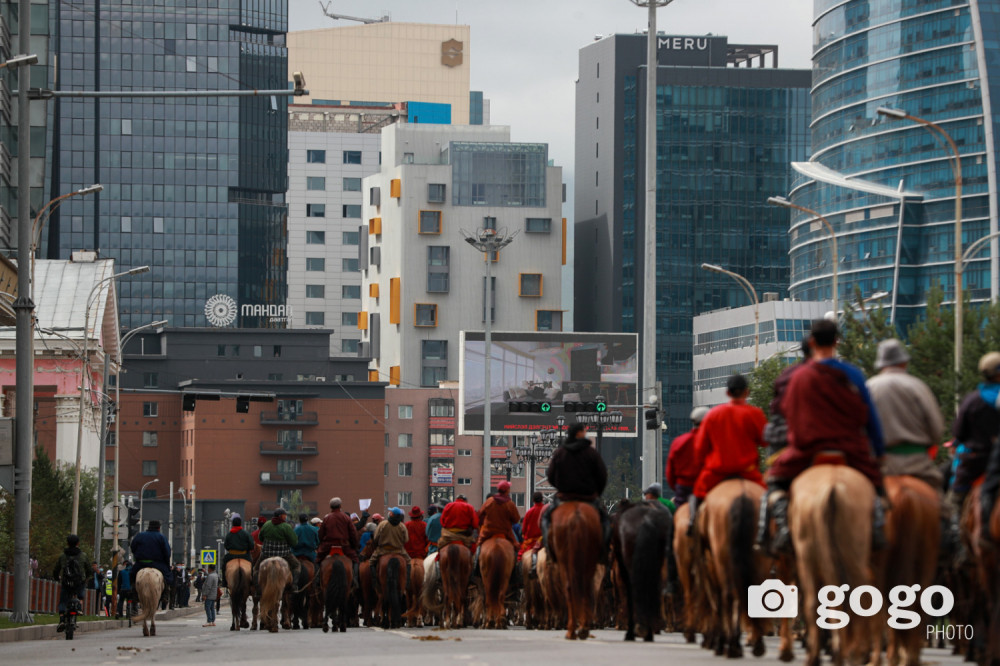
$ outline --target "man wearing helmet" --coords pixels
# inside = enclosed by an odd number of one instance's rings
[[[709,410],[709,407],[701,406],[693,409],[689,416],[692,423],[692,429],[674,439],[670,446],[666,465],[665,476],[667,483],[674,491],[674,506],[679,507],[687,502],[692,491],[699,472],[695,456],[694,444],[697,432],[702,421]]]

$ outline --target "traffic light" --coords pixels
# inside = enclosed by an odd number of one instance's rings
[[[139,507],[129,505],[127,508],[127,528],[128,538],[130,542],[140,531]]]
[[[551,411],[552,407],[551,403],[547,401],[508,401],[508,413],[515,413],[523,412],[528,413],[532,412],[537,413],[547,413]]]
[[[567,401],[563,403],[564,411],[568,413],[574,413],[572,412],[582,411],[583,404],[579,402],[573,401]]]
[[[659,410],[655,408],[645,409],[645,416],[646,422],[645,429],[650,430],[658,429],[661,427],[661,423],[659,419]]]
[[[595,407],[594,411],[599,412],[597,413],[602,413],[607,411],[607,404],[605,400],[602,396],[598,396],[596,399]]]

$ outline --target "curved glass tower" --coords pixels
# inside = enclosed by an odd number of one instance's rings
[[[1000,0],[815,0],[813,30],[812,161],[794,165],[799,175],[790,197],[794,203],[819,212],[830,221],[838,238],[839,294],[841,301],[852,297],[857,286],[865,297],[882,290],[891,293],[891,312],[902,331],[922,313],[930,286],[942,285],[946,301],[954,299],[954,254],[955,184],[951,167],[951,152],[929,129],[908,121],[879,117],[877,107],[891,107],[934,122],[954,139],[961,154],[963,185],[963,247],[997,230],[996,123],[989,100],[1000,100],[1000,49],[995,36],[1000,33]],[[832,297],[832,268],[829,236],[821,222],[806,214],[794,213],[790,231],[791,296],[803,300],[820,300]],[[991,250],[978,253],[966,263],[963,285],[968,298],[981,302],[997,295],[996,239]]]

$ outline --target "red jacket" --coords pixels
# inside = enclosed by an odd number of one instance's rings
[[[696,428],[675,438],[670,445],[665,474],[667,484],[676,491],[679,486],[686,486],[692,489],[700,470],[696,456],[695,437],[699,428]]]
[[[409,533],[409,538],[405,545],[405,549],[412,559],[422,559],[427,556],[428,542],[426,534],[426,528],[427,524],[421,519],[414,519],[407,522],[405,525]]]
[[[478,513],[481,526],[479,540],[480,544],[488,539],[498,535],[506,538],[517,548],[519,544],[513,532],[513,525],[520,521],[520,516],[515,504],[510,498],[501,495],[488,498]]]
[[[525,541],[532,539],[541,537],[540,519],[544,506],[543,504],[536,504],[527,510],[524,516],[522,524],[522,539]]]
[[[359,537],[356,529],[349,516],[338,508],[330,511],[324,518],[319,528],[318,536],[320,543],[317,551],[321,554],[320,560],[327,555],[333,546],[341,546],[345,555],[355,561],[358,559]]]
[[[759,457],[758,448],[764,445],[762,434],[767,420],[762,410],[746,403],[745,399],[733,399],[729,403],[712,408],[702,422],[696,434],[695,447],[697,466],[720,476],[738,475],[750,469],[757,470],[759,466]]]
[[[465,501],[460,499],[446,505],[441,517],[440,521],[442,528],[459,531],[478,528],[479,524],[478,517],[475,509]]]

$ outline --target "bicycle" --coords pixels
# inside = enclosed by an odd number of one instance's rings
[[[67,640],[72,640],[77,626],[77,617],[83,613],[82,605],[79,599],[76,595],[71,595],[66,604],[66,609],[61,617],[61,622],[64,626],[64,632]]]

